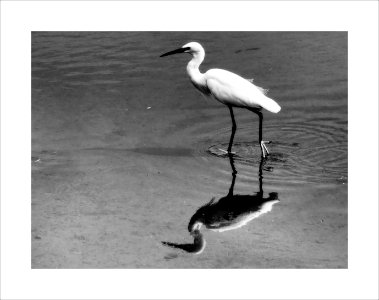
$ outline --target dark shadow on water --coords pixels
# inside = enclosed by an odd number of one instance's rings
[[[203,225],[207,229],[220,232],[237,229],[245,225],[254,219],[271,210],[274,204],[279,203],[278,193],[274,192],[269,193],[267,197],[264,197],[263,184],[263,172],[266,159],[261,158],[259,169],[259,191],[251,195],[242,195],[234,194],[234,188],[237,176],[237,170],[235,169],[233,154],[228,154],[229,160],[232,171],[232,181],[227,195],[216,201],[214,197],[207,203],[198,209],[191,218],[188,225],[188,230],[195,240],[190,244],[180,244],[168,242],[161,242],[165,245],[174,248],[178,248],[191,253],[198,254],[202,252],[205,248],[206,243],[203,235],[200,231]]]
[[[136,148],[130,149],[130,151],[143,154],[159,156],[178,156],[183,157],[192,156],[193,154],[193,150],[189,148],[175,148],[155,147],[138,147],[140,148]]]
[[[189,148],[179,147],[156,147],[150,146],[152,147],[146,147],[124,148],[111,148],[99,147],[85,148],[82,150],[101,151],[108,151],[125,152],[130,151],[135,153],[156,156],[168,156],[173,157],[171,156],[180,157],[188,157],[193,156],[193,149]]]
[[[261,49],[258,47],[251,47],[253,48],[240,49],[236,50],[235,53],[239,53],[243,51],[253,51]]]

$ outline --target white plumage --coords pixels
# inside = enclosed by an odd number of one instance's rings
[[[231,72],[220,69],[211,69],[204,74],[207,86],[215,99],[226,105],[231,105],[237,107],[259,109],[263,108],[271,112],[276,113],[280,111],[280,106],[273,100],[266,96],[267,90],[257,86],[245,79]]]
[[[270,153],[262,140],[262,123],[263,117],[261,111],[262,108],[274,113],[278,113],[281,108],[275,101],[266,96],[268,90],[266,90],[253,84],[251,80],[245,79],[240,76],[228,71],[220,69],[211,69],[204,73],[199,72],[199,67],[205,56],[205,52],[202,46],[196,42],[190,42],[181,48],[165,53],[160,57],[180,53],[190,53],[192,58],[187,65],[187,72],[194,86],[204,94],[213,97],[220,102],[228,106],[229,108],[233,124],[231,137],[229,143],[228,151],[230,154],[236,127],[232,107],[239,107],[248,109],[258,114],[260,119],[259,134],[259,141],[261,148],[263,157]]]

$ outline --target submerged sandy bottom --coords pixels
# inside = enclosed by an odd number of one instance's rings
[[[112,140],[110,133],[91,141],[66,129],[47,139],[46,130],[34,131],[35,145],[32,156],[32,268],[347,268],[347,184],[286,184],[285,177],[280,184],[264,183],[269,172],[263,171],[263,183],[264,193],[277,192],[280,200],[270,212],[235,230],[223,232],[216,232],[203,228],[202,232],[207,246],[201,254],[194,254],[164,246],[162,242],[184,244],[194,242],[187,229],[190,217],[213,197],[219,199],[227,194],[232,178],[228,159],[211,156],[206,153],[206,144],[199,150],[184,135],[170,136],[170,142],[164,141],[159,145],[159,136],[163,136],[170,122],[161,117],[169,112],[148,110],[139,113],[140,124],[135,123],[133,118],[125,122],[125,132],[128,142],[121,146],[122,139]],[[236,161],[237,176],[235,194],[253,194],[258,191],[258,169],[256,165],[245,166]],[[52,126],[67,116],[50,122]]]

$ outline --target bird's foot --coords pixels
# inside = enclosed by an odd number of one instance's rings
[[[220,148],[218,148],[218,150],[226,154],[234,154],[235,156],[236,152],[222,149]]]
[[[265,145],[266,143],[269,144],[272,142],[270,141],[262,141],[261,140],[260,145],[262,151],[262,155],[264,159],[265,158],[269,155],[269,152],[267,146]]]

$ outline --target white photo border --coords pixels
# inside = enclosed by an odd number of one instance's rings
[[[378,1],[254,1],[208,1],[165,2],[159,1],[124,2],[120,1],[2,1],[1,6],[1,289],[2,299],[181,299],[308,299],[377,299],[378,293]],[[159,31],[348,31],[349,80],[348,107],[349,115],[348,124],[349,210],[348,215],[349,241],[348,269],[334,270],[106,270],[41,270],[31,269],[31,189],[31,169],[30,165],[31,143],[31,31]]]

